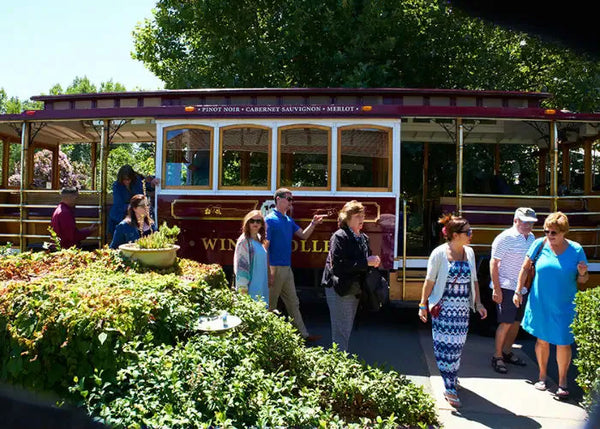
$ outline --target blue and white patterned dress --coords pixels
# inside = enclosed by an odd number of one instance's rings
[[[432,317],[432,328],[434,355],[446,389],[451,393],[456,394],[456,383],[463,347],[466,341],[468,329],[470,306],[471,271],[467,261],[452,261],[449,268],[446,286],[441,301],[441,310],[438,317]]]

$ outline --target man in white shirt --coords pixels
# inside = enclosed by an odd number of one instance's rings
[[[493,241],[490,265],[490,271],[491,279],[490,286],[493,290],[492,297],[497,306],[498,322],[495,339],[495,351],[492,360],[492,366],[496,372],[503,374],[507,373],[506,363],[522,366],[526,363],[512,353],[512,346],[518,334],[520,323],[523,317],[526,299],[527,295],[523,296],[523,304],[518,309],[513,303],[512,298],[516,288],[520,269],[530,245],[534,242],[535,238],[532,232],[533,224],[537,221],[536,212],[532,208],[522,207],[515,211],[513,226],[499,234]],[[521,290],[525,294],[528,292]]]

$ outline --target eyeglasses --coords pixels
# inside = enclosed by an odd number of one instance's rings
[[[544,230],[544,234],[548,235],[553,236],[557,235],[559,233],[558,231],[550,230]]]
[[[261,219],[249,219],[248,222],[250,224],[262,224],[263,222],[263,220]]]
[[[467,231],[459,231],[460,234],[464,233],[465,234],[469,237],[473,236],[472,235],[472,229],[469,228]]]

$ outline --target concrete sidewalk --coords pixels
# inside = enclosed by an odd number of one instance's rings
[[[477,335],[469,334],[462,356],[459,377],[461,388],[458,392],[463,406],[458,410],[454,410],[443,397],[444,387],[442,379],[437,368],[433,353],[431,332],[427,330],[419,330],[419,339],[428,367],[432,394],[436,400],[441,421],[446,429],[505,428],[531,429],[535,428],[552,429],[581,429],[585,426],[586,413],[580,406],[572,401],[564,402],[555,400],[552,394],[556,389],[556,382],[551,380],[549,384],[549,391],[543,392],[536,390],[532,383],[537,380],[538,370],[537,363],[533,361],[524,353],[515,349],[516,354],[528,363],[524,368],[508,364],[509,373],[504,375],[494,372],[490,363],[491,355],[494,345],[494,339]]]

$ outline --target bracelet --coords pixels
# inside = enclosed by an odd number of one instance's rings
[[[419,310],[426,310],[429,308],[425,305],[423,305],[419,304]]]

